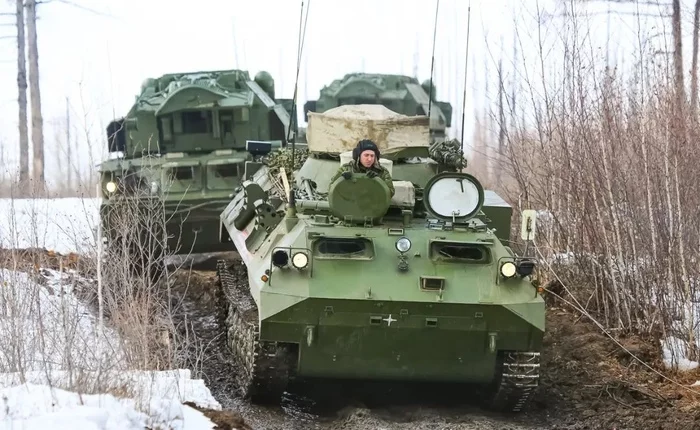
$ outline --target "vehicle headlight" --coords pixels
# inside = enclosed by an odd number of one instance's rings
[[[518,266],[518,274],[522,276],[527,276],[531,275],[534,270],[535,266],[535,262],[531,260],[522,260]]]
[[[105,188],[109,193],[114,193],[117,189],[117,185],[115,182],[111,181],[110,181],[106,183]]]
[[[516,265],[512,262],[508,261],[508,262],[503,263],[500,268],[501,275],[507,278],[513,277],[516,273],[517,267],[516,269]]]
[[[154,194],[158,192],[159,186],[158,182],[156,181],[152,181],[151,184],[151,188],[150,192]]]
[[[395,245],[397,250],[402,253],[404,253],[410,250],[411,246],[411,241],[406,237],[402,237],[397,240]]]
[[[299,269],[303,269],[304,268],[308,265],[309,259],[307,254],[303,252],[298,252],[293,255],[292,260],[292,264],[295,268]]]

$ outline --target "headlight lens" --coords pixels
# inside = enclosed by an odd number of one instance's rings
[[[151,184],[151,193],[154,194],[158,192],[159,188],[159,183],[156,181],[152,181]]]
[[[411,246],[411,241],[406,237],[400,237],[396,242],[396,248],[399,252],[404,253],[410,250]]]
[[[295,268],[300,269],[301,269],[305,268],[308,264],[309,260],[307,254],[302,252],[298,252],[293,255],[292,260],[292,264]]]
[[[522,276],[528,276],[532,274],[534,270],[535,266],[535,262],[531,260],[522,260],[518,266],[518,273]]]
[[[110,193],[114,193],[117,189],[117,185],[115,182],[111,181],[110,181],[105,185],[105,189]]]
[[[500,268],[501,275],[507,278],[513,277],[516,273],[517,267],[516,269],[516,265],[512,262],[508,261],[508,262],[503,263]]]

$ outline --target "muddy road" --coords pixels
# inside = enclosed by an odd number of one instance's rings
[[[217,306],[218,292],[214,262],[198,265],[197,270],[179,270],[171,281],[176,300],[182,300],[180,318],[187,318],[200,340],[208,345],[200,374],[224,408],[239,413],[252,429],[448,429],[682,429],[700,429],[700,398],[681,387],[664,383],[662,378],[637,364],[592,325],[569,311],[559,308],[548,308],[546,338],[542,361],[542,376],[540,389],[527,411],[516,415],[497,415],[479,408],[479,392],[447,386],[423,386],[396,384],[372,384],[359,387],[352,383],[331,381],[293,385],[279,406],[252,405],[238,397],[233,376],[236,370],[224,342],[222,324]],[[626,347],[649,362],[658,364],[659,352],[648,339],[629,338],[622,340]],[[692,384],[693,375],[685,375],[687,385]]]

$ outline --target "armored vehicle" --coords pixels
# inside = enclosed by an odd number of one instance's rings
[[[259,72],[252,81],[247,71],[237,70],[166,74],[156,79],[147,79],[127,115],[110,123],[107,127],[109,158],[100,165],[102,202],[100,211],[104,235],[109,241],[126,236],[116,219],[122,217],[128,223],[148,212],[164,219],[169,254],[183,254],[220,251],[227,249],[219,241],[219,215],[230,201],[231,196],[244,174],[245,162],[261,155],[256,151],[269,152],[270,146],[285,146],[293,101],[275,99],[274,81],[267,72]],[[146,226],[141,226],[142,237],[150,237],[155,240],[156,222]],[[269,142],[261,146],[260,141]]]
[[[394,112],[409,116],[430,114],[430,128],[431,136],[436,140],[446,138],[446,129],[451,127],[452,107],[449,102],[441,102],[436,100],[437,91],[435,85],[431,86],[430,80],[419,83],[417,79],[404,75],[390,74],[350,73],[322,88],[318,100],[308,100],[304,106],[305,121],[308,122],[308,112],[322,113],[330,109],[345,105],[376,104],[382,105]]]
[[[530,280],[535,261],[518,256],[505,244],[510,235],[511,207],[494,192],[485,191],[475,177],[462,172],[463,155],[439,143],[430,144],[427,116],[404,116],[377,105],[339,106],[322,114],[310,113],[307,140],[309,156],[289,183],[284,175],[274,176],[264,164],[249,163],[252,172],[221,216],[223,239],[233,241],[245,265],[220,261],[218,271],[226,307],[228,344],[244,370],[239,376],[243,393],[254,401],[279,399],[290,377],[468,383],[487,389],[490,408],[519,412],[538,384],[540,351],[545,323],[544,301]],[[363,138],[373,139],[381,150],[380,163],[391,172],[395,191],[393,196],[384,180],[356,173],[330,181],[342,163],[351,160],[350,150]],[[528,218],[527,231],[532,232],[532,218]]]

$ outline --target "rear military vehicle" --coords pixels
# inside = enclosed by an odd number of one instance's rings
[[[167,235],[165,246],[170,254],[182,254],[223,251],[229,248],[219,242],[219,215],[230,201],[233,191],[240,183],[245,171],[245,163],[268,152],[271,147],[284,146],[289,127],[292,101],[275,99],[274,81],[267,72],[260,72],[252,80],[246,70],[224,70],[166,74],[144,82],[134,104],[126,116],[110,123],[107,129],[110,157],[99,166],[101,178],[100,189],[103,198],[100,210],[103,234],[112,246],[126,241],[124,231],[134,226],[123,226],[148,216],[159,217],[161,222],[141,223],[136,247],[148,241],[154,253],[164,249],[160,228],[164,224]],[[259,141],[269,142],[260,146]]]
[[[530,280],[535,262],[518,256],[506,245],[510,235],[512,208],[495,193],[484,189],[475,177],[462,172],[465,162],[461,152],[447,143],[429,143],[428,117],[399,115],[377,104],[335,107],[322,114],[310,112],[307,133],[308,157],[290,182],[285,174],[276,175],[263,163],[248,162],[250,175],[221,216],[223,239],[233,241],[245,265],[219,262],[219,276],[226,304],[228,345],[244,370],[238,375],[243,393],[256,401],[279,399],[290,378],[346,378],[356,380],[380,380],[475,383],[487,388],[489,406],[497,410],[520,411],[538,385],[540,352],[545,326],[544,301]],[[330,181],[342,164],[352,159],[351,151],[361,139],[372,139],[381,151],[380,163],[391,172],[395,194],[381,178],[356,173]],[[527,213],[526,233],[534,232],[533,218]]]
[[[394,112],[408,116],[423,115],[430,113],[430,122],[429,126],[432,140],[446,140],[447,129],[451,127],[452,107],[449,102],[441,102],[436,100],[437,89],[428,79],[421,83],[413,77],[397,74],[349,73],[342,78],[334,80],[331,84],[323,87],[317,100],[308,100],[304,106],[305,121],[309,121],[308,116],[309,112],[321,113],[340,106],[368,104],[382,105]]]

